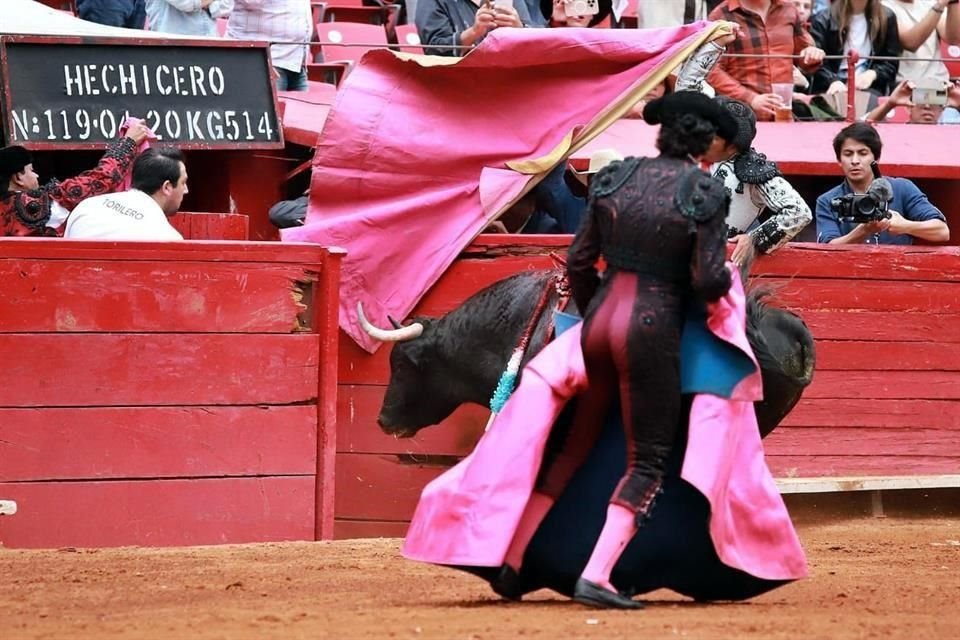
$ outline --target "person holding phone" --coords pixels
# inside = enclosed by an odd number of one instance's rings
[[[526,0],[420,0],[417,5],[415,22],[422,44],[427,46],[426,53],[434,55],[463,56],[470,48],[483,40],[490,31],[499,28],[517,28],[545,26],[545,21],[538,10],[531,12]]]
[[[601,3],[597,0],[541,0],[540,9],[544,15],[549,17],[549,27],[592,27],[604,20],[610,13],[609,2],[606,7],[601,7]]]
[[[960,124],[960,82],[953,82],[945,85],[919,86],[913,82],[905,80],[899,84],[886,101],[866,115],[865,120],[872,123],[884,121],[895,108],[901,107],[909,110],[909,124]]]

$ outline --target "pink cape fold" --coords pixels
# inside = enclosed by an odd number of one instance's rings
[[[143,122],[143,120],[135,117],[127,117],[121,125],[118,131],[119,136],[124,136],[131,126]],[[140,143],[137,150],[138,155],[150,147],[150,140],[157,138],[151,129],[149,131],[147,139]],[[132,168],[125,176],[119,191],[125,191],[130,189],[132,181]]]
[[[524,508],[532,491],[551,426],[566,402],[587,386],[580,344],[580,324],[545,347],[525,368],[520,385],[469,456],[425,487],[404,543],[403,554],[410,559],[439,564],[475,566],[500,566]],[[797,580],[807,574],[805,554],[765,460],[752,402],[759,398],[762,387],[757,367],[728,398],[699,393],[692,403],[689,436],[681,476],[707,498],[711,507],[709,528],[714,547],[722,563],[765,580]],[[744,332],[744,292],[736,274],[734,286],[724,299],[708,307],[708,326],[713,334],[754,358]]]
[[[562,147],[626,93],[668,63],[706,31],[708,23],[698,23],[662,30],[570,29],[497,29],[475,50],[454,64],[427,66],[383,50],[368,53],[346,79],[327,118],[314,155],[309,207],[305,226],[282,230],[283,240],[343,247],[348,252],[342,264],[340,326],[366,350],[373,353],[380,345],[360,329],[355,312],[358,300],[373,323],[386,325],[387,315],[403,318],[487,223],[552,166],[537,167],[528,174],[509,169],[506,162],[550,158],[554,165],[570,151]]]

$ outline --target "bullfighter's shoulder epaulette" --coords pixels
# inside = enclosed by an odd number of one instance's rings
[[[630,177],[636,170],[640,163],[640,158],[630,156],[624,159],[612,162],[599,171],[590,182],[590,197],[595,198],[601,198],[609,196],[616,192]]]
[[[691,168],[681,176],[675,198],[675,203],[682,215],[697,222],[704,222],[718,215],[725,217],[728,209],[727,202],[729,195],[723,183],[698,168]]]
[[[757,152],[752,148],[738,156],[734,161],[734,174],[742,183],[751,184],[762,184],[774,178],[782,175],[775,162],[768,160],[764,154]]]

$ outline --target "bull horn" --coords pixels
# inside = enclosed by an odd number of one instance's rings
[[[416,322],[397,329],[387,330],[376,327],[369,322],[365,316],[361,302],[357,302],[357,313],[359,322],[366,333],[373,338],[385,342],[396,342],[410,340],[416,338],[422,334],[424,328],[422,323]]]

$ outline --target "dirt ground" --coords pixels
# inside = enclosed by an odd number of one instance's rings
[[[273,638],[427,638],[469,640],[493,638],[620,638],[759,639],[960,638],[960,519],[913,519],[889,518],[800,525],[799,530],[810,559],[811,577],[746,603],[697,605],[664,591],[646,596],[647,609],[633,612],[594,611],[543,591],[521,603],[502,603],[479,580],[459,572],[405,561],[398,553],[399,540],[389,539],[168,549],[123,549],[32,551],[0,549],[0,637],[5,640],[107,638],[222,639]]]

